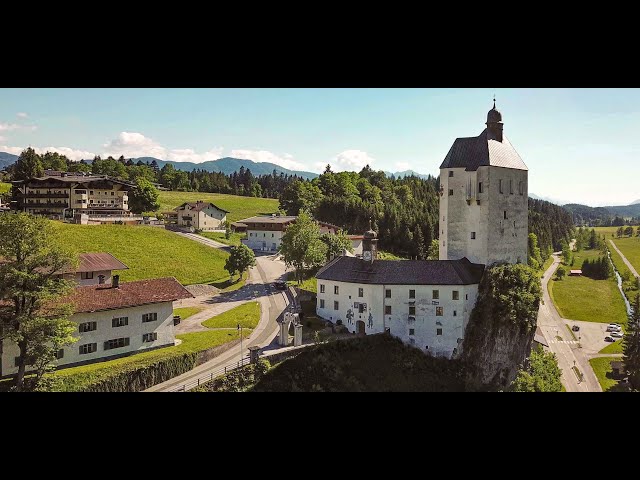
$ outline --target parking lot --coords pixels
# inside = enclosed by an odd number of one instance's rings
[[[607,342],[603,339],[607,336],[610,336],[611,332],[607,332],[608,323],[600,323],[579,321],[565,320],[566,324],[572,327],[575,325],[579,326],[580,330],[573,333],[580,343],[585,354],[597,354],[603,348],[611,344],[611,342]],[[558,332],[559,336],[566,340],[574,340],[567,328],[564,332]],[[616,339],[618,343],[622,339]]]

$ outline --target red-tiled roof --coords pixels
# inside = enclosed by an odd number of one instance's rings
[[[112,255],[109,253],[102,252],[98,253],[87,253],[79,254],[79,267],[74,271],[78,273],[83,272],[93,272],[109,270],[121,270],[128,269],[128,267]],[[64,273],[68,273],[74,270],[65,270]]]
[[[62,303],[74,303],[76,313],[116,309],[163,302],[173,301],[193,297],[173,276],[168,278],[151,279],[129,282],[122,282],[117,289],[110,284],[102,284],[76,287],[72,294],[62,300]]]

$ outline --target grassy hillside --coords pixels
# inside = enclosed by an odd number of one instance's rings
[[[171,210],[185,202],[195,202],[199,200],[211,202],[221,208],[230,212],[226,217],[232,222],[260,214],[269,214],[277,211],[279,203],[277,199],[271,199],[239,196],[224,194],[193,192],[167,191],[161,191],[159,197],[160,205],[160,211],[166,211]]]
[[[2,182],[0,182],[0,194],[3,194],[9,192],[11,188],[11,184]]]
[[[128,281],[169,276],[175,276],[182,284],[205,283],[223,280],[229,276],[223,267],[228,254],[222,250],[211,248],[161,228],[141,226],[111,225],[98,225],[94,226],[65,224],[58,222],[51,222],[59,231],[66,245],[78,253],[95,252],[109,252],[128,266],[129,270],[120,271],[122,281]]]
[[[625,323],[627,318],[625,305],[614,278],[603,280],[596,280],[583,276],[566,276],[563,280],[557,281],[552,279],[549,283],[549,292],[561,316],[568,319],[608,323],[612,322]],[[566,269],[580,269],[583,262],[586,258],[593,260],[603,255],[598,251],[594,250],[586,250],[574,253],[574,266],[565,266]]]
[[[294,358],[284,361],[272,369],[256,384],[253,391],[381,391],[465,391],[460,375],[461,370],[459,362],[427,356],[417,349],[403,344],[399,339],[386,335],[376,335],[346,340],[340,340],[307,349]]]

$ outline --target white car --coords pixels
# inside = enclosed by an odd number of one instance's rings
[[[609,325],[606,330],[608,332],[620,332],[622,331],[621,327],[617,326]]]
[[[616,323],[611,323],[607,326],[610,327],[616,327],[620,328],[620,325]]]
[[[614,338],[623,338],[623,333],[619,332],[615,331],[617,332],[611,332],[610,336]]]

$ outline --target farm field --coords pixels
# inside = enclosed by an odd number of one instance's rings
[[[625,323],[627,319],[625,305],[616,283],[614,277],[606,280],[596,280],[582,276],[567,276],[562,281],[551,280],[548,285],[549,292],[560,315],[564,318],[575,320],[610,323],[610,322]],[[579,252],[574,252],[574,266],[564,266],[565,269],[580,269],[583,262],[586,258],[593,260],[603,255],[598,250],[584,250]]]
[[[237,196],[226,194],[195,192],[167,191],[160,191],[158,199],[160,203],[160,212],[169,211],[186,202],[195,202],[199,200],[213,203],[220,208],[230,212],[226,217],[233,222],[256,215],[273,213],[278,210],[279,202],[277,199],[273,199]]]
[[[212,248],[180,236],[162,228],[142,226],[114,225],[86,225],[64,224],[60,222],[51,222],[59,232],[65,245],[78,253],[99,252],[109,252],[130,268],[119,273],[122,281],[126,281],[173,276],[183,284],[206,283],[222,281],[230,277],[223,267],[228,254],[222,250]]]

